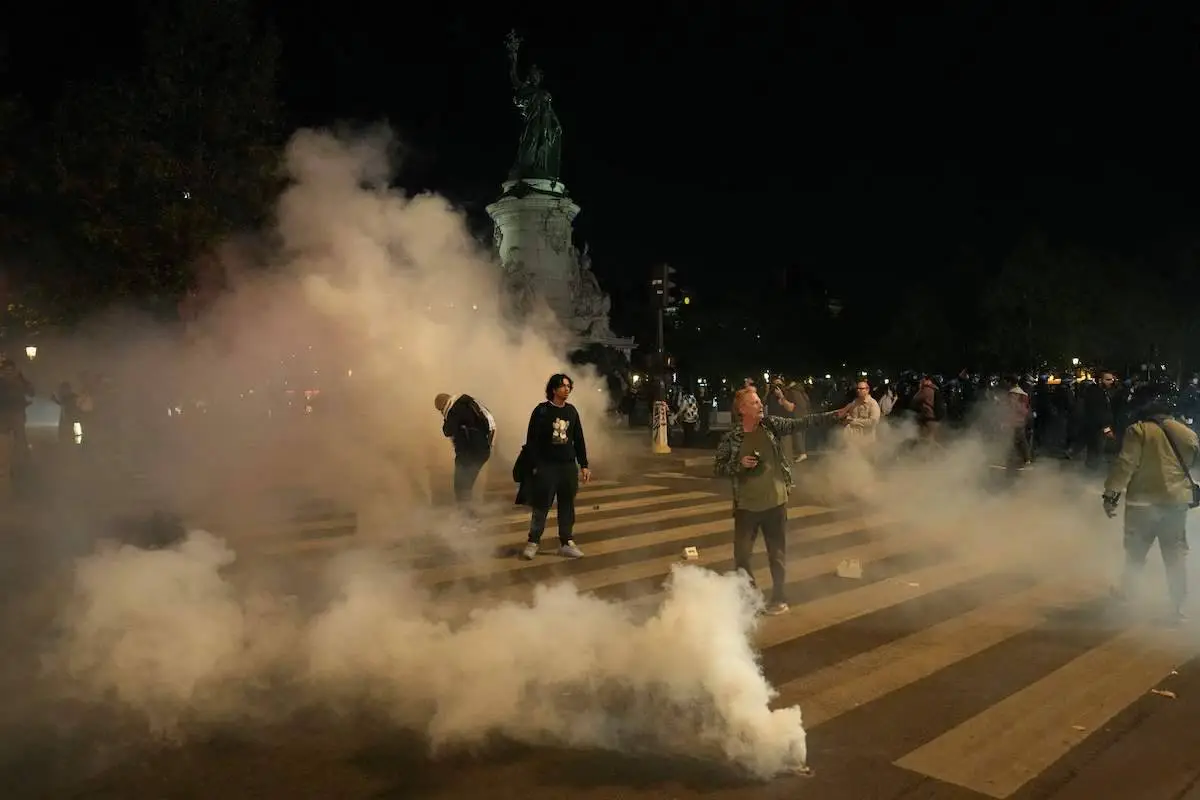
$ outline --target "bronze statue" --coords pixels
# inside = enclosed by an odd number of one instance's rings
[[[518,74],[517,55],[521,42],[514,31],[508,35],[506,41],[510,62],[510,77],[515,92],[514,101],[524,120],[524,127],[520,140],[517,157],[509,176],[511,180],[530,179],[556,180],[560,177],[561,147],[562,132],[560,123],[552,107],[552,96],[541,85],[542,73],[535,64],[530,67],[526,79],[522,80]]]

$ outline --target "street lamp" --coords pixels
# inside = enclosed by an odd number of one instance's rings
[[[38,351],[37,345],[30,345],[25,348],[25,352],[29,360],[35,359]]]
[[[1072,365],[1076,367],[1078,367],[1080,363],[1080,359],[1077,357],[1073,357],[1072,360]]]

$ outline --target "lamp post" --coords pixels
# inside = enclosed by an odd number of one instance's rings
[[[30,345],[25,348],[25,352],[27,357],[31,361],[35,359],[39,348],[35,345]]]

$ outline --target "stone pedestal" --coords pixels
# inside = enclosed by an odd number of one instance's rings
[[[572,243],[573,223],[581,208],[570,199],[562,182],[540,179],[525,179],[503,183],[503,195],[486,209],[494,222],[494,246],[505,274],[505,282],[515,301],[518,314],[529,314],[538,299],[543,300],[571,336],[570,348],[578,348],[594,343],[614,347],[628,355],[635,345],[633,340],[615,336],[609,327],[609,302],[591,272],[586,254],[580,254]]]
[[[581,208],[567,197],[564,184],[543,180],[507,181],[503,186],[505,194],[486,209],[495,224],[494,243],[510,287],[519,296],[540,296],[568,328],[573,314],[572,279],[573,265],[572,223]]]

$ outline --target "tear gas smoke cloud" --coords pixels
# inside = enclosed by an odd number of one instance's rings
[[[82,335],[43,345],[39,370],[55,369],[42,383],[94,372],[109,376],[120,403],[142,419],[120,431],[121,445],[160,479],[158,493],[212,514],[214,496],[227,517],[265,513],[264,482],[296,481],[358,506],[380,505],[396,513],[443,490],[452,456],[432,401],[437,392],[470,393],[490,408],[498,422],[497,451],[491,469],[505,469],[523,440],[528,416],[551,374],[565,370],[577,380],[573,401],[580,409],[596,469],[610,475],[622,468],[621,448],[605,425],[608,390],[592,371],[566,362],[564,332],[540,316],[537,328],[510,323],[496,265],[467,232],[463,217],[438,195],[407,197],[388,188],[393,142],[386,130],[348,139],[317,131],[300,131],[290,142],[284,159],[289,184],[279,200],[274,227],[257,240],[234,240],[219,249],[212,267],[228,284],[196,323],[186,341],[146,321],[114,312],[94,322]],[[317,412],[298,421],[264,423],[266,397],[291,390],[292,412],[311,404]],[[221,413],[220,424],[196,421],[196,400]],[[168,408],[180,408],[182,423],[167,415]],[[314,399],[303,397],[311,389],[322,390]]]
[[[397,725],[426,733],[433,748],[484,744],[496,734],[527,743],[675,753],[723,759],[763,779],[805,764],[806,740],[799,708],[768,710],[774,693],[764,679],[750,642],[761,600],[745,580],[683,565],[674,568],[663,605],[650,620],[637,621],[626,606],[577,593],[569,584],[538,588],[532,606],[507,603],[475,612],[458,628],[425,615],[431,603],[397,571],[359,561],[340,575],[340,594],[326,609],[302,623],[278,609],[267,645],[260,638],[267,615],[251,610],[218,572],[232,556],[219,541],[200,531],[173,550],[148,552],[126,546],[84,558],[78,566],[75,604],[54,666],[76,697],[111,700],[120,710],[141,715],[158,735],[185,736],[190,727],[253,718],[255,690],[287,676],[288,684],[275,687],[290,696],[278,708],[317,703],[348,713],[381,713]]]
[[[351,554],[327,566],[330,590],[291,599],[257,590],[253,568],[231,560],[240,543],[196,532],[171,550],[103,549],[76,563],[73,594],[46,675],[54,687],[133,715],[160,735],[183,736],[213,724],[277,721],[304,707],[376,715],[425,734],[434,748],[475,745],[496,734],[527,742],[674,752],[717,757],[765,777],[804,763],[806,742],[799,709],[769,710],[773,692],[760,671],[752,645],[757,601],[739,579],[676,566],[661,609],[644,622],[626,607],[579,594],[567,585],[539,589],[532,605],[498,604],[454,622],[398,568],[373,553]],[[512,454],[548,375],[562,368],[554,338],[503,323],[495,270],[470,243],[459,217],[437,196],[406,199],[385,190],[387,137],[345,140],[305,131],[292,141],[286,162],[293,182],[281,200],[269,274],[233,269],[233,289],[204,317],[200,341],[177,346],[150,329],[118,325],[122,337],[69,342],[82,365],[104,356],[107,370],[161,402],[160,383],[174,395],[237,396],[315,339],[314,350],[295,359],[319,374],[352,372],[333,419],[265,436],[249,413],[159,450],[139,442],[169,489],[186,486],[192,496],[215,495],[232,517],[252,516],[265,502],[263,482],[303,479],[390,520],[393,537],[429,530],[412,524],[412,508],[428,506],[430,465],[450,460],[431,402],[436,391],[468,391],[489,405],[499,421],[501,447]],[[872,459],[852,450],[806,468],[802,478],[834,504],[849,501],[884,510],[898,523],[887,535],[947,546],[957,554],[1044,579],[1062,578],[1064,569],[1106,582],[1119,560],[1119,527],[1102,516],[1095,486],[1039,468],[1005,492],[993,492],[988,442],[970,435],[928,461],[900,449],[902,427],[884,431]],[[618,455],[603,435],[595,384],[577,369],[578,402],[601,470]],[[227,267],[251,257],[234,248],[226,252]]]
[[[59,618],[61,636],[47,657],[45,676],[57,693],[139,719],[159,736],[182,737],[205,726],[279,720],[302,708],[387,712],[393,722],[426,733],[435,747],[478,743],[494,733],[526,741],[717,755],[762,777],[804,762],[806,741],[798,709],[769,710],[771,695],[750,644],[757,602],[741,581],[691,568],[677,568],[665,605],[650,621],[636,621],[626,607],[577,594],[569,585],[541,591],[532,606],[506,604],[483,610],[456,626],[383,554],[353,553],[328,565],[329,593],[307,589],[298,599],[265,592],[257,568],[287,571],[288,564],[235,560],[239,539],[193,532],[184,543],[160,552],[105,546],[76,562],[71,600]],[[148,431],[122,431],[121,444],[157,482],[155,489],[190,511],[242,521],[270,511],[269,486],[299,482],[351,502],[398,537],[429,533],[410,521],[428,513],[431,466],[451,461],[432,402],[437,391],[470,392],[490,407],[499,424],[496,461],[506,470],[548,376],[565,366],[555,334],[505,323],[496,269],[469,239],[460,216],[436,195],[407,198],[387,190],[389,138],[384,134],[349,140],[306,130],[293,137],[285,161],[291,184],[283,194],[269,247],[229,243],[220,257],[231,285],[184,343],[173,341],[149,323],[112,315],[78,338],[46,345],[62,371],[103,370],[126,401],[157,421]],[[308,388],[308,375],[336,376],[321,413],[298,417],[303,424],[263,423],[264,384],[283,367],[293,390]],[[621,452],[601,425],[605,396],[588,372],[571,368],[595,469],[615,473]],[[223,413],[198,416],[188,401],[200,399]],[[162,409],[183,407],[181,434]],[[94,440],[114,443],[117,431],[100,428]],[[72,501],[90,510],[99,497]],[[471,535],[455,530],[461,548]]]
[[[1011,454],[1011,435],[994,425],[1000,410],[982,406],[966,432],[941,431],[943,444],[930,454],[911,447],[917,438],[917,426],[907,418],[880,424],[877,442],[867,449],[835,431],[836,457],[822,459],[806,472],[806,485],[821,502],[833,505],[849,503],[884,513],[894,529],[890,535],[906,537],[914,550],[927,546],[945,550],[945,558],[991,567],[991,571],[1040,582],[1059,583],[1079,589],[1074,597],[1065,589],[1064,602],[1086,603],[1102,596],[1118,581],[1123,561],[1121,521],[1107,519],[1100,506],[1103,474],[1085,474],[1081,468],[1069,469],[1053,457],[1042,458],[1026,471],[1012,474],[993,465],[1006,465]],[[1145,568],[1143,592],[1134,611],[1151,617],[1166,609],[1166,591],[1161,566],[1152,558]]]

